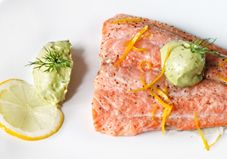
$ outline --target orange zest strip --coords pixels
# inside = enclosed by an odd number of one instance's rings
[[[219,74],[218,77],[221,81],[227,83],[227,78],[222,76],[222,75]]]
[[[139,63],[139,67],[140,71],[145,72],[150,71],[151,70],[153,66],[151,62],[147,61],[143,61]]]
[[[141,75],[140,78],[141,83],[144,85],[146,85],[146,83],[145,79],[143,75]]]
[[[197,113],[195,111],[194,113],[194,122],[197,129],[199,133],[199,135],[200,135],[204,146],[207,151],[209,151],[211,147],[215,145],[221,137],[223,135],[219,134],[213,143],[209,145],[207,141],[203,132],[200,127]]]
[[[197,129],[199,133],[199,135],[200,135],[204,146],[207,151],[209,151],[210,148],[208,143],[204,135],[202,130],[200,128],[197,114],[198,113],[194,112],[194,122]]]
[[[131,39],[128,44],[124,51],[124,52],[117,61],[116,61],[114,65],[115,67],[119,67],[121,64],[126,58],[129,52],[131,51],[135,44],[138,40],[143,34],[144,33],[148,30],[148,26],[147,25],[145,26]]]
[[[210,147],[214,146],[219,140],[222,136],[222,134],[219,134],[215,140],[211,145],[210,143]]]
[[[133,46],[132,50],[135,51],[140,52],[144,52],[148,50],[145,48],[138,48],[135,46]],[[126,41],[128,42],[124,42],[126,43],[123,45],[127,47],[130,41]],[[142,37],[142,36],[137,40],[138,42]]]
[[[171,113],[172,109],[172,105],[169,104],[165,102],[157,95],[151,91],[152,92],[150,92],[152,96],[156,99],[158,103],[164,107],[164,112],[163,112],[161,125],[162,129],[162,133],[165,134],[165,125],[168,118]]]
[[[156,91],[158,95],[162,97],[165,101],[170,102],[170,100],[168,96],[165,92],[158,88],[152,87],[152,89]]]
[[[218,63],[219,68],[220,67],[223,67],[226,62],[227,64],[227,59],[224,59]]]
[[[133,46],[132,50],[135,51],[140,52],[144,52],[148,50],[145,48],[138,48],[134,46]]]
[[[167,85],[163,88],[163,92],[166,94],[168,94],[168,86]]]
[[[153,92],[152,91],[150,92],[153,97],[154,95],[154,97],[158,102],[160,104],[165,108],[169,108],[168,109],[172,108],[172,105],[169,104],[165,102],[157,95]]]
[[[133,17],[135,18],[123,18],[112,21],[112,24],[125,23],[135,23],[143,21],[143,19],[141,18],[137,18]]]
[[[161,126],[162,128],[162,133],[164,136],[165,132],[165,128],[166,122],[168,118],[171,113],[172,109],[172,107],[170,108],[165,108],[163,113]]]

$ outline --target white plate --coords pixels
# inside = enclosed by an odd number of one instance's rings
[[[101,1],[75,0],[0,0],[0,80],[4,80],[10,78],[20,78],[32,82],[31,68],[24,66],[30,61],[34,59],[41,48],[46,42],[66,39],[70,39],[73,45],[75,57],[75,69],[70,90],[70,94],[71,98],[65,102],[63,109],[65,116],[65,121],[63,126],[57,134],[45,140],[34,142],[29,142],[20,140],[7,135],[2,131],[0,131],[0,159],[49,159],[53,158],[58,159],[62,158],[73,159],[93,158],[106,159],[128,158],[133,159],[141,158],[146,159],[150,158],[181,159],[204,158],[208,159],[223,158],[226,156],[227,138],[223,137],[209,152],[205,151],[198,135],[194,132],[171,132],[164,136],[159,132],[152,132],[133,137],[111,137],[95,132],[92,124],[91,111],[91,103],[93,91],[93,81],[99,66],[98,54],[101,35],[102,22],[106,19],[118,13],[124,13],[156,19],[174,25],[187,31],[205,38],[208,37],[214,37],[218,39],[217,43],[226,48],[227,34],[226,28],[227,2],[223,0],[208,1],[204,0],[197,1],[197,0],[184,1],[180,0],[146,0],[140,0],[132,2],[132,0],[105,0]]]

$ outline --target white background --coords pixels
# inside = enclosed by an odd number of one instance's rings
[[[20,140],[7,135],[2,131],[0,131],[0,159],[64,159],[112,159],[127,158],[134,159],[138,158],[145,159],[168,159],[215,159],[221,159],[226,158],[227,137],[225,136],[208,152],[204,150],[200,139],[197,133],[193,132],[169,132],[166,136],[162,136],[160,132],[152,132],[133,137],[114,137],[108,136],[95,132],[92,124],[91,109],[91,103],[93,91],[93,87],[92,83],[97,72],[99,63],[98,54],[101,37],[101,32],[102,22],[106,19],[118,13],[124,13],[146,17],[162,21],[176,26],[189,32],[200,36],[204,38],[211,37],[218,38],[217,43],[227,49],[227,33],[226,29],[227,23],[227,2],[223,0],[207,1],[209,0],[191,0],[187,1],[179,0],[114,0],[110,1],[106,0],[98,0],[94,1],[80,0],[0,0],[0,81],[10,78],[20,78],[28,81],[32,84],[31,68],[24,66],[30,61],[34,59],[43,45],[47,42],[51,41],[67,39],[71,40],[74,49],[75,65],[68,99],[63,106],[63,111],[65,115],[65,122],[59,132],[50,138],[41,141],[31,142]]]

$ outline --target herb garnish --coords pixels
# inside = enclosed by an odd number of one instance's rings
[[[208,53],[212,54],[221,58],[227,58],[227,56],[223,54],[221,54],[217,51],[213,50],[211,50],[207,47],[212,44],[216,41],[216,39],[210,38],[206,39],[197,39],[190,43],[183,44],[184,47],[191,50],[192,53],[198,53],[204,56],[207,52]]]
[[[36,61],[32,62],[31,62],[27,65],[34,65],[34,69],[40,69],[44,67],[45,68],[44,72],[49,72],[56,71],[58,72],[61,68],[65,68],[69,67],[70,69],[71,65],[71,61],[66,58],[65,58],[63,54],[54,50],[51,50],[45,47],[46,48],[44,48],[47,53],[44,57],[40,58],[36,58]]]

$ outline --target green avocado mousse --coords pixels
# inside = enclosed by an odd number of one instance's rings
[[[160,49],[161,54],[162,68],[163,66],[165,57],[166,57],[169,48],[171,52],[165,64],[165,75],[168,81],[174,85],[178,87],[187,87],[192,86],[200,82],[203,78],[203,73],[205,65],[205,55],[200,53],[201,52],[193,52],[190,47],[191,43],[189,42],[178,40],[180,41],[171,41],[166,44]]]
[[[44,99],[53,104],[57,104],[62,102],[65,98],[65,96],[70,79],[73,63],[72,57],[70,52],[72,47],[71,43],[68,41],[58,41],[56,42],[50,42],[45,45],[38,56],[36,60],[36,61],[30,63],[30,65],[33,65],[33,78],[35,86],[38,92]]]

